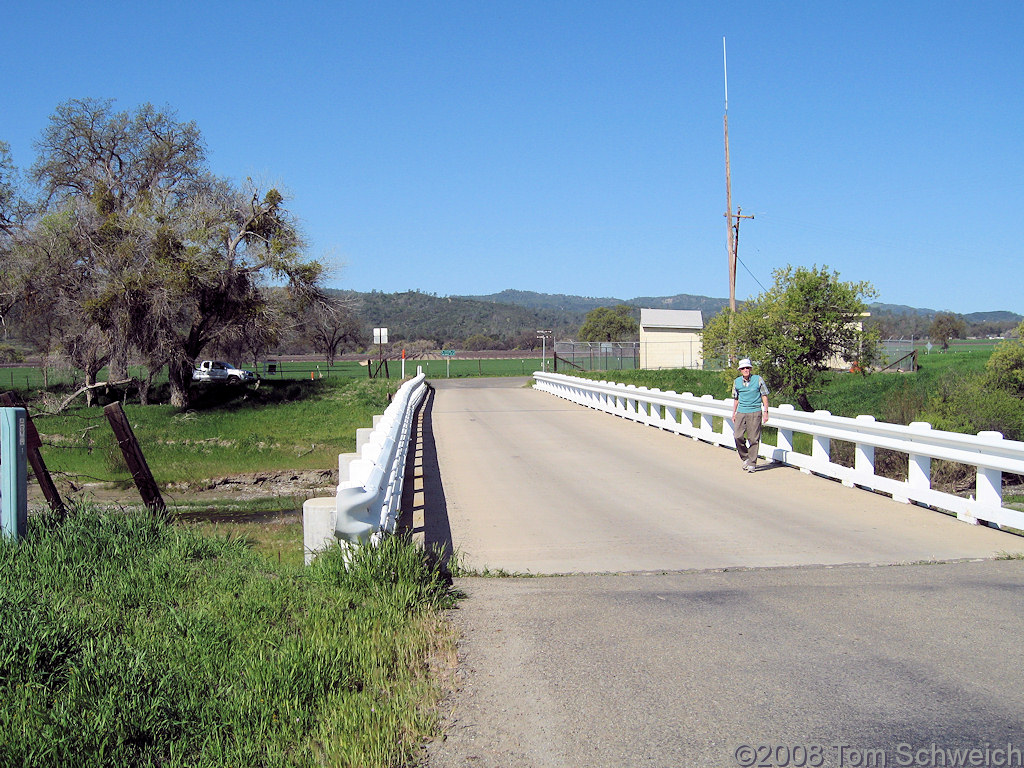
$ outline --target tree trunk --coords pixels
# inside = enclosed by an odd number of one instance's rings
[[[138,383],[138,389],[140,401],[140,405],[144,406],[148,406],[149,404],[148,394],[152,383],[153,373],[149,373],[145,377],[141,378]]]
[[[797,392],[796,397],[797,401],[802,410],[806,412],[812,412],[815,410],[808,398],[806,393],[802,392]]]
[[[85,372],[86,400],[86,407],[92,407],[94,398],[94,391],[91,387],[96,383],[95,378],[95,374],[90,370],[88,368]]]
[[[189,390],[191,382],[192,370],[191,366],[183,365],[182,363],[172,362],[169,365],[170,401],[171,405],[178,408],[183,409],[187,408],[189,404]]]

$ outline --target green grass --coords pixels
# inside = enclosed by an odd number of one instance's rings
[[[387,407],[387,395],[399,386],[395,381],[335,378],[312,381],[265,382],[258,391],[226,387],[210,388],[195,401],[194,407],[185,413],[169,405],[140,406],[128,404],[124,408],[156,481],[160,484],[192,481],[235,474],[280,469],[329,469],[336,466],[338,453],[354,451],[356,428],[372,426],[372,417]],[[57,415],[35,418],[44,446],[41,451],[52,473],[125,484],[131,480],[101,407],[79,407]]]
[[[434,705],[440,693],[433,667],[453,664],[453,640],[440,618],[440,610],[451,606],[455,596],[417,548],[396,536],[356,552],[348,569],[339,549],[320,556],[311,567],[276,562],[253,550],[250,540],[227,533],[210,537],[188,527],[162,525],[153,517],[81,510],[64,521],[33,516],[26,541],[0,545],[0,764],[43,766],[392,766],[409,763],[419,742],[435,730]]]
[[[193,522],[183,522],[179,520],[178,524],[206,537],[228,539],[241,539],[255,552],[261,554],[279,565],[298,566],[304,564],[303,539],[303,525],[301,516],[294,515],[287,518],[274,519],[264,522],[243,522],[208,520]],[[245,508],[248,513],[255,505],[247,502]]]
[[[728,395],[728,386],[720,372],[683,369],[669,370],[625,370],[582,372],[569,374],[592,380],[606,380],[676,392],[680,394],[688,392],[696,396],[710,394],[720,399]]]

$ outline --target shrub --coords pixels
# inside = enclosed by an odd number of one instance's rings
[[[19,363],[24,362],[25,357],[21,350],[7,343],[0,343],[0,363]]]
[[[938,389],[929,400],[921,419],[930,422],[934,428],[971,434],[983,431],[999,431],[1006,439],[1019,440],[1024,439],[1024,401],[1005,389],[992,384],[992,379],[983,375],[970,375],[948,374],[940,380]]]

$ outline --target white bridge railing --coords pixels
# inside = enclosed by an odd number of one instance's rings
[[[927,422],[915,422],[905,426],[876,421],[873,416],[837,417],[824,410],[808,413],[795,410],[791,404],[770,409],[769,426],[777,428],[777,445],[760,444],[759,456],[796,467],[805,472],[836,479],[847,485],[887,493],[896,501],[911,502],[954,513],[961,520],[975,524],[982,522],[1024,530],[1024,512],[1002,506],[1002,473],[1024,474],[1024,442],[1005,440],[1000,432],[982,432],[975,436],[932,429]],[[583,405],[709,443],[735,449],[731,399],[717,400],[710,395],[697,396],[603,381],[594,381],[558,374],[535,372],[535,388]],[[934,459],[955,462],[976,468],[976,493],[969,499],[931,488],[931,463]],[[900,452],[908,456],[908,476],[906,482],[875,475],[874,453],[879,448]],[[854,445],[854,467],[848,467],[830,461],[830,440],[846,441]],[[811,437],[811,454],[794,451],[793,433],[804,433]],[[721,431],[713,431],[715,417],[721,418]]]
[[[382,416],[375,417],[373,429],[357,429],[357,453],[339,455],[339,483],[336,496],[310,499],[303,504],[304,549],[306,562],[310,563],[316,553],[338,542],[350,547],[376,541],[384,533],[394,532],[404,483],[406,460],[414,423],[415,413],[427,390],[425,375],[420,371],[416,377],[405,382],[398,390]]]

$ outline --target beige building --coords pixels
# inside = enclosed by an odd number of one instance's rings
[[[682,368],[702,368],[703,362],[701,336],[703,328],[702,312],[695,310],[667,310],[642,308],[640,319],[640,369]]]

